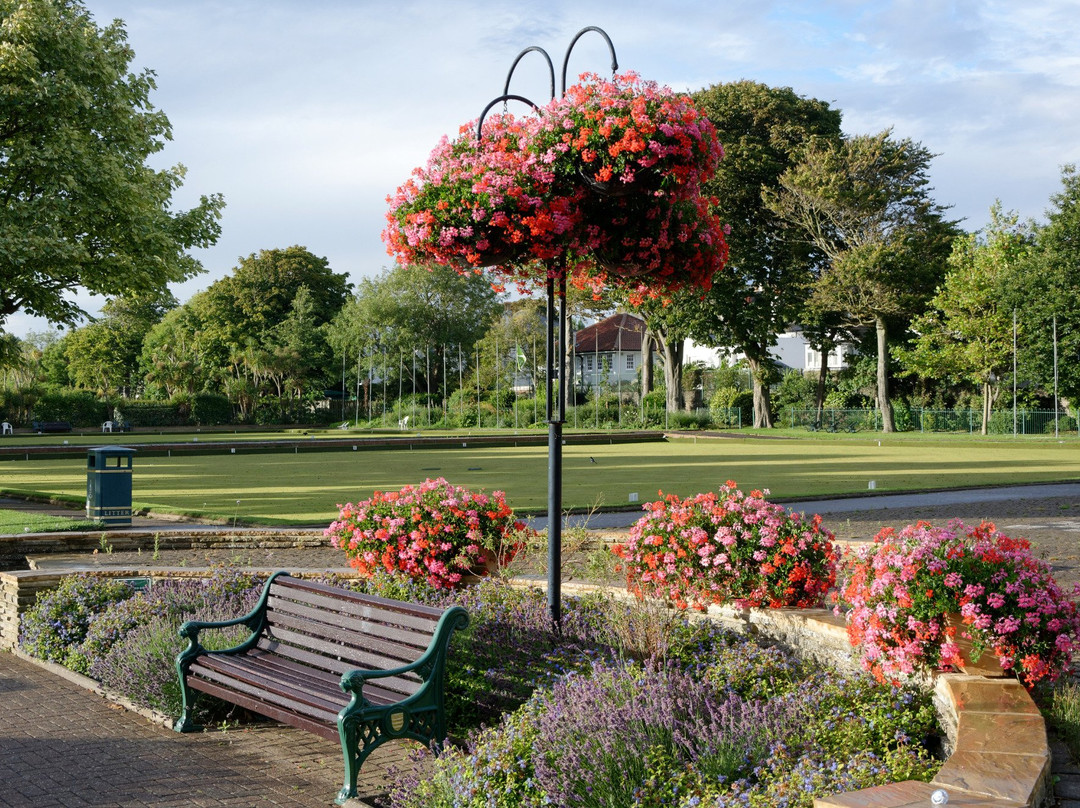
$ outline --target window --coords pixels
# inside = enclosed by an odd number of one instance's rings
[[[586,370],[593,370],[594,366],[594,355],[585,355],[585,364]]]
[[[632,353],[626,356],[626,370],[634,370],[635,366],[635,357]]]

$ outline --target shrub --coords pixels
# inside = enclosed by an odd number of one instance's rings
[[[502,492],[475,493],[438,478],[427,480],[418,487],[406,486],[398,492],[375,492],[370,500],[340,506],[339,518],[324,531],[334,547],[344,550],[350,564],[365,576],[380,568],[425,580],[435,588],[455,587],[467,573],[481,569],[486,562],[514,556],[514,532],[524,530],[524,523],[516,522]]]
[[[21,622],[20,647],[27,653],[42,659],[54,661],[67,665],[70,657],[73,669],[85,674],[87,666],[77,658],[78,645],[83,642],[94,618],[109,607],[131,597],[135,593],[129,585],[115,579],[81,575],[64,577],[56,589],[38,594],[35,605],[24,614]]]
[[[120,418],[134,427],[162,427],[181,426],[188,423],[187,418],[182,414],[177,405],[171,402],[132,400],[124,400],[116,408],[120,413]]]
[[[191,420],[196,424],[202,426],[227,424],[231,422],[233,417],[233,410],[232,405],[227,396],[215,393],[203,392],[195,395],[191,402]]]
[[[946,528],[934,528],[926,522],[906,526],[898,535],[891,527],[880,532],[873,545],[856,552],[846,567],[842,598],[850,606],[848,636],[863,655],[863,665],[880,679],[960,663],[956,632],[971,641],[976,655],[990,649],[999,656],[1002,668],[1015,671],[1028,686],[1044,678],[1054,680],[1069,667],[1080,636],[1080,613],[1075,602],[1054,581],[1048,564],[1033,557],[1028,542],[1003,536],[990,522],[971,528],[956,520]],[[962,615],[963,626],[959,629],[949,625],[949,614]],[[1073,588],[1072,597],[1080,593],[1080,585]]]
[[[150,588],[97,614],[91,620],[84,641],[69,654],[69,666],[86,673],[91,670],[95,661],[105,658],[116,643],[121,641],[132,631],[159,618],[170,620],[177,626],[183,617],[210,608],[219,608],[224,611],[231,610],[233,618],[244,613],[252,606],[246,605],[260,586],[259,578],[249,573],[223,567],[214,569],[209,579],[170,579],[159,581]]]
[[[32,420],[43,421],[68,421],[75,427],[98,426],[106,419],[106,404],[91,392],[77,390],[49,390],[40,394],[33,405]]]
[[[833,535],[821,527],[821,518],[815,515],[807,524],[801,517],[763,499],[766,492],[753,491],[746,497],[731,480],[716,493],[703,493],[682,501],[675,494],[644,506],[646,513],[632,528],[627,542],[613,547],[625,567],[628,589],[641,597],[669,598],[681,608],[691,605],[699,609],[712,602],[733,601],[740,606],[803,607],[818,605],[835,579],[836,554],[832,546]]]
[[[497,727],[480,734],[466,756],[459,754],[439,759],[435,775],[456,795],[458,805],[540,806],[545,805],[604,806],[661,805],[679,791],[676,784],[712,782],[748,772],[751,762],[791,730],[798,720],[796,709],[782,702],[747,702],[734,695],[718,696],[712,688],[677,667],[600,662],[589,674],[562,677]],[[413,806],[438,804],[440,790],[414,776],[396,785],[394,805]]]

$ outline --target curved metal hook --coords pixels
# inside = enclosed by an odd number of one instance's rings
[[[603,37],[607,43],[612,60],[611,68],[613,75],[618,69],[618,65],[614,46],[608,34],[600,28],[596,26],[588,26],[577,33],[571,42],[567,49],[562,67],[561,82],[561,95],[565,95],[566,89],[566,77],[569,59],[572,49],[580,38],[586,33],[591,31],[599,33]]]
[[[542,109],[531,100],[523,96],[511,94],[504,94],[494,99],[487,104],[482,112],[478,121],[476,134],[478,142],[482,136],[482,127],[485,117],[492,107],[501,102],[513,100],[522,102],[529,105],[538,112]]]
[[[555,73],[552,61],[548,53],[542,48],[538,46],[530,46],[521,51],[515,59],[511,66],[507,75],[504,87],[504,95],[509,93],[512,76],[518,64],[527,53],[532,52],[539,52],[545,59],[549,68],[550,82],[550,95],[553,100],[555,97]]]

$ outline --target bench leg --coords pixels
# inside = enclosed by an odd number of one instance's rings
[[[339,805],[350,799],[358,797],[356,788],[359,772],[371,749],[366,745],[361,751],[359,741],[359,735],[366,726],[365,722],[339,720],[338,725],[344,761],[344,784],[335,801]]]
[[[187,686],[184,676],[181,673],[180,684],[182,696],[182,712],[180,716],[173,725],[174,730],[181,733],[197,731],[202,728],[193,721],[192,714],[193,710],[198,693]]]

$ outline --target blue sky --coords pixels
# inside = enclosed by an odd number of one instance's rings
[[[158,73],[154,102],[173,123],[173,139],[158,158],[161,166],[182,163],[189,169],[184,188],[174,197],[177,207],[190,207],[202,193],[221,192],[226,200],[222,237],[216,247],[195,253],[208,272],[173,289],[182,302],[234,268],[239,258],[262,249],[302,244],[356,281],[390,264],[380,240],[386,198],[425,159],[439,137],[478,115],[488,100],[500,94],[507,69],[522,48],[537,44],[550,52],[558,70],[571,37],[587,24],[605,28],[615,44],[620,65],[679,90],[690,90],[744,78],[793,89],[842,109],[845,133],[869,133],[892,127],[896,136],[913,138],[938,155],[931,170],[936,199],[972,230],[983,227],[994,199],[1025,217],[1041,219],[1060,183],[1060,165],[1080,161],[1080,46],[1074,34],[1080,3],[1070,0],[908,0],[776,2],[772,0],[675,0],[521,0],[511,3],[440,0],[85,0],[99,25],[123,18],[138,65]],[[609,71],[609,58],[601,37],[587,34],[573,51],[569,73]],[[549,93],[541,59],[533,54],[518,67],[512,90],[543,102]],[[20,336],[45,325],[16,315],[5,326]],[[92,312],[104,301],[83,296],[79,301]]]

